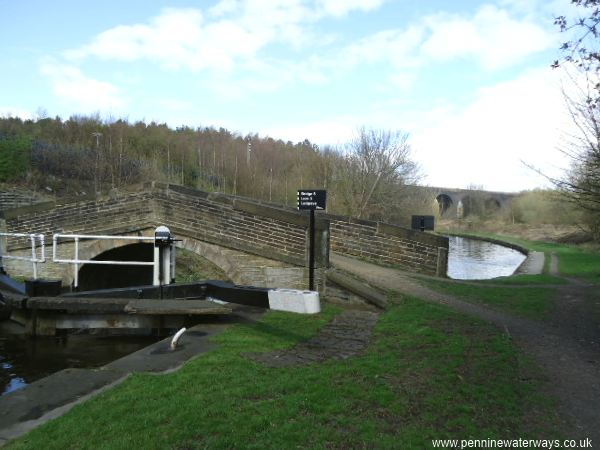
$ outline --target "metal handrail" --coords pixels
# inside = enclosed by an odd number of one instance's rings
[[[72,264],[74,269],[73,280],[74,286],[78,288],[79,268],[80,264],[119,265],[153,266],[153,284],[158,285],[164,281],[159,278],[161,260],[160,253],[155,245],[153,261],[93,260],[79,258],[79,246],[80,240],[116,240],[147,241],[156,244],[156,236],[131,236],[97,235],[67,234],[55,233],[52,239],[52,262]],[[0,239],[0,271],[2,267],[2,259],[11,259],[31,262],[33,267],[33,278],[37,280],[37,263],[46,263],[45,239],[43,234],[12,233],[0,232],[0,237],[30,238],[31,244],[31,257],[3,254],[2,239]],[[70,239],[74,241],[74,259],[59,258],[57,250],[58,244],[61,239]],[[163,272],[167,274],[166,278],[175,278],[175,247],[172,243],[168,258],[163,262],[167,265]],[[38,243],[41,250],[38,257]]]
[[[60,234],[58,233],[53,235],[53,249],[52,256],[53,262],[60,263],[83,264],[100,264],[123,265],[130,265],[151,266],[155,264],[154,262],[142,261],[124,261],[102,260],[83,260],[79,259],[79,241],[83,239],[90,240],[123,240],[146,241],[150,241],[154,242],[155,238],[148,236],[125,236],[103,235],[91,235],[69,234]],[[62,238],[67,239],[73,239],[75,243],[75,259],[62,259],[57,257],[57,250],[58,240]]]
[[[147,261],[99,260],[79,259],[79,244],[80,240],[120,240],[143,241],[148,241],[156,243],[156,238],[153,236],[130,236],[98,235],[64,234],[57,233],[53,235],[53,243],[52,260],[56,263],[60,263],[73,264],[74,268],[73,281],[74,288],[78,288],[79,270],[80,264],[121,265],[153,266],[153,283],[157,285],[159,284],[158,278],[160,261],[159,260],[159,253],[155,244],[154,259],[152,262]],[[59,258],[57,254],[57,247],[60,239],[72,239],[74,242],[74,259]],[[174,276],[174,269],[175,259],[174,250],[172,248],[170,266],[171,264],[173,276]]]
[[[0,238],[0,267],[2,266],[1,261],[3,259],[11,259],[31,262],[33,270],[33,278],[37,280],[37,263],[46,263],[45,242],[44,234],[36,234],[0,232],[0,237],[6,237],[29,238],[31,243],[31,257],[27,257],[4,254],[2,247],[2,241]],[[40,257],[38,257],[37,246],[38,240],[41,251],[40,252]]]

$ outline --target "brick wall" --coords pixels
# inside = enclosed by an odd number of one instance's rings
[[[446,277],[447,270],[448,238],[412,230],[397,226],[378,222],[363,220],[341,216],[325,215],[330,223],[330,229],[331,251],[362,258],[380,264],[396,266],[407,270],[430,275]]]

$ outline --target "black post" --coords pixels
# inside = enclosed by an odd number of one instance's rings
[[[315,258],[315,212],[312,208],[310,211],[309,234],[309,290],[314,291],[314,280]]]

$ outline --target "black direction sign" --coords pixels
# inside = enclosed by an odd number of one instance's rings
[[[326,210],[326,190],[298,190],[298,210]]]
[[[424,215],[423,216],[419,215],[412,215],[412,221],[411,228],[414,230],[419,230],[423,231],[428,230],[434,230],[434,216]]]

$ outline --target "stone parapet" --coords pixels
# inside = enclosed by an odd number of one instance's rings
[[[379,264],[396,266],[409,271],[431,275],[445,277],[447,270],[448,238],[428,233],[416,231],[385,223],[327,214],[325,218],[329,220],[330,228],[331,251],[364,259]]]

